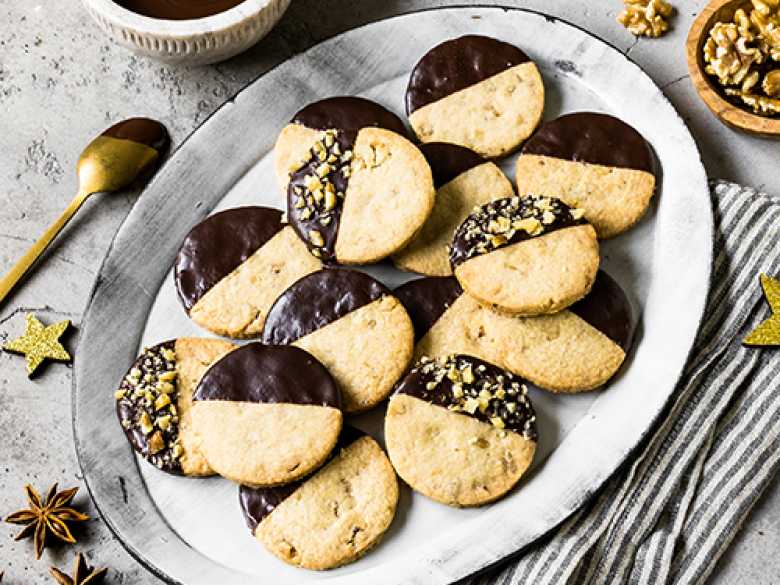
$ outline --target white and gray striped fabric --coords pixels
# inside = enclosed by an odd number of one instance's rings
[[[590,504],[572,516],[555,531],[516,560],[481,577],[463,581],[471,585],[617,585],[704,584],[717,561],[780,466],[780,350],[744,348],[740,343],[745,334],[770,314],[759,285],[759,273],[780,275],[780,199],[730,183],[712,183],[715,224],[714,261],[711,291],[697,340],[667,412],[637,455],[608,482]]]

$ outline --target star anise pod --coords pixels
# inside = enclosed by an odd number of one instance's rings
[[[74,565],[74,572],[72,577],[65,574],[54,566],[50,568],[51,575],[59,585],[94,585],[101,582],[108,572],[108,568],[95,569],[88,565],[83,555],[79,553],[76,558]]]
[[[46,539],[49,533],[65,542],[72,544],[76,542],[68,526],[67,522],[77,522],[89,520],[88,516],[68,506],[78,491],[78,487],[58,492],[56,482],[48,492],[46,499],[42,501],[39,495],[31,485],[24,486],[30,506],[28,509],[21,510],[10,515],[4,520],[9,523],[25,525],[24,529],[14,538],[18,541],[33,534],[36,558],[40,559],[46,543]]]

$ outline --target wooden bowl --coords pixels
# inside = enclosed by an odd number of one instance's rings
[[[717,82],[705,72],[705,66],[703,56],[703,46],[713,25],[721,21],[731,21],[735,12],[740,8],[750,9],[752,6],[750,0],[712,0],[702,11],[693,23],[688,36],[686,47],[688,67],[694,86],[702,100],[719,119],[730,127],[750,133],[765,136],[780,136],[780,118],[772,118],[761,116],[726,100],[723,96]]]

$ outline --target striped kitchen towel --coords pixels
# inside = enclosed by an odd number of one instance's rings
[[[780,276],[780,199],[730,183],[719,182],[711,184],[715,221],[714,263],[709,300],[696,342],[665,417],[631,463],[623,467],[586,506],[516,560],[481,577],[464,581],[470,585],[647,585],[704,583],[752,508],[780,466],[780,349],[747,349],[740,344],[742,338],[770,314],[759,285],[759,273]]]

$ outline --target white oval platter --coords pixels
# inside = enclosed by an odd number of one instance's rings
[[[169,160],[129,214],[107,255],[82,324],[74,387],[74,430],[78,457],[90,492],[105,521],[132,554],[165,581],[190,585],[296,584],[314,581],[358,585],[447,584],[494,564],[548,532],[585,502],[636,448],[670,399],[698,327],[708,290],[712,240],[712,215],[706,179],[695,144],[682,120],[649,77],[615,48],[567,23],[535,12],[510,8],[476,7],[427,10],[376,22],[335,37],[286,62],[255,81],[202,125]],[[402,115],[403,93],[410,68],[425,51],[441,41],[467,33],[485,34],[517,44],[540,65],[548,93],[546,118],[582,109],[610,112],[634,126],[653,144],[664,174],[654,206],[636,229],[602,245],[603,266],[627,289],[640,320],[635,346],[621,374],[605,390],[576,396],[557,396],[535,391],[532,397],[539,413],[541,444],[533,470],[507,498],[481,509],[458,510],[439,505],[403,487],[398,515],[382,543],[358,562],[335,571],[316,573],[289,567],[262,550],[243,524],[235,485],[217,478],[198,480],[167,476],[134,457],[115,418],[113,391],[141,346],[184,335],[205,335],[189,322],[177,301],[170,268],[180,243],[191,227],[210,212],[247,203],[280,207],[281,200],[272,173],[271,150],[278,131],[305,103],[330,95],[357,94],[370,97]],[[382,409],[352,421],[381,439]],[[410,278],[388,268],[371,268],[371,272],[392,286]],[[512,177],[512,157],[501,164]]]

